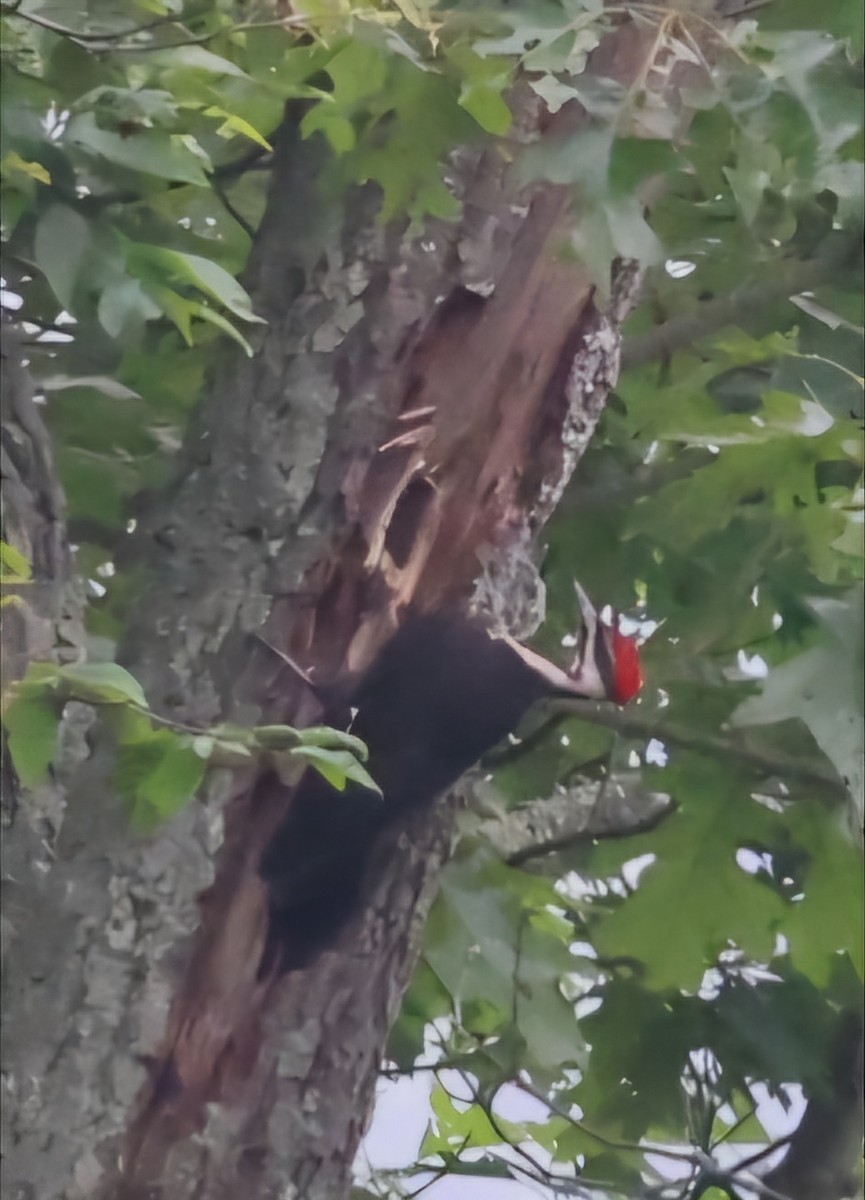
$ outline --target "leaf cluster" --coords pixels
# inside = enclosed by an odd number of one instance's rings
[[[172,816],[195,795],[208,768],[260,767],[273,769],[288,783],[296,781],[308,765],[316,770],[339,792],[352,782],[380,795],[380,790],[363,765],[368,756],[365,744],[351,734],[324,726],[299,729],[284,725],[243,727],[224,724],[200,730],[153,712],[138,681],[125,668],[107,661],[61,666],[48,663],[32,663],[25,678],[10,689],[3,717],[10,755],[21,782],[28,787],[38,786],[48,774],[55,756],[59,725],[66,705],[77,701],[101,710],[117,744],[113,781],[118,794],[127,802],[134,827],[144,832]]]

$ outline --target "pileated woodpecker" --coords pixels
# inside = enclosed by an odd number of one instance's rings
[[[508,637],[492,636],[479,621],[459,615],[412,615],[403,623],[344,701],[324,716],[329,725],[344,725],[347,708],[355,714],[351,728],[369,746],[368,770],[383,792],[383,798],[353,783],[338,793],[318,774],[309,770],[296,789],[287,814],[264,855],[260,870],[269,888],[271,942],[282,972],[306,966],[330,944],[357,907],[372,846],[381,829],[402,810],[434,799],[518,725],[529,708],[545,698],[580,697],[626,704],[641,689],[642,674],[636,641],[621,633],[617,617],[611,626],[601,621],[582,589],[576,585],[583,617],[576,656],[567,671]]]

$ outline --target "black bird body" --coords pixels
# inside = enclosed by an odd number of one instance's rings
[[[271,933],[278,944],[282,971],[306,966],[332,942],[357,906],[373,843],[383,827],[406,807],[431,802],[516,726],[526,711],[549,691],[549,684],[504,640],[491,637],[481,624],[465,618],[415,615],[396,632],[347,699],[355,715],[351,730],[369,746],[368,770],[382,790],[382,797],[351,782],[342,793],[335,790],[316,771],[307,771],[291,799],[289,811],[267,849],[260,868],[270,895]],[[324,716],[328,724],[345,724],[346,704]]]
[[[294,792],[286,816],[264,854],[260,869],[269,891],[271,944],[284,971],[307,966],[338,934],[359,903],[372,849],[381,830],[406,808],[431,802],[518,725],[530,707],[546,696],[584,696],[625,702],[638,692],[642,681],[636,645],[617,628],[600,623],[585,594],[578,588],[584,623],[581,649],[568,673],[508,638],[492,636],[480,621],[458,615],[410,615],[382,649],[372,666],[324,716],[333,727],[350,728],[369,748],[368,770],[384,796],[352,783],[339,793],[317,773],[309,769]]]

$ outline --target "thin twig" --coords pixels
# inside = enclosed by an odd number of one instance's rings
[[[234,206],[229,199],[222,184],[212,176],[211,179],[211,186],[214,193],[229,215],[243,230],[252,241],[255,237],[256,231],[252,226]]]
[[[737,1165],[737,1169],[747,1169],[768,1157],[778,1149],[790,1143],[797,1132],[795,1129],[793,1132],[779,1139],[743,1160]]]
[[[223,35],[232,36],[238,33],[273,28],[298,28],[306,30],[309,25],[309,18],[304,15],[289,15],[268,21],[240,23],[215,30],[209,33],[165,43],[140,44],[132,43],[119,43],[111,47],[114,52],[145,53],[206,44]]]
[[[673,1151],[663,1147],[645,1143],[631,1143],[609,1138],[596,1132],[574,1117],[570,1113],[522,1078],[513,1079],[514,1085],[547,1106],[549,1111],[565,1120],[574,1127],[600,1144],[616,1150],[635,1152],[645,1154],[649,1153],[675,1161],[687,1163],[691,1165],[699,1165],[702,1156],[693,1152]]]
[[[2,6],[3,15],[19,17],[59,35],[81,42],[110,42],[148,32],[155,28],[165,25],[180,25],[199,18],[207,14],[208,10],[203,7],[199,12],[186,14],[182,19],[175,15],[165,15],[142,24],[114,32],[102,32],[80,31],[62,25],[38,14],[20,11],[20,0],[18,4]]]
[[[735,1134],[744,1124],[748,1120],[756,1113],[756,1107],[754,1106],[731,1126],[717,1139],[712,1144],[713,1151],[718,1146],[722,1144]]]
[[[305,28],[309,23],[309,18],[304,15],[291,15],[262,22],[243,22],[228,26],[224,26],[205,34],[195,35],[169,42],[154,41],[149,43],[128,42],[120,39],[133,38],[158,26],[173,25],[181,29],[189,21],[205,15],[207,10],[180,18],[175,16],[159,18],[142,25],[115,32],[100,32],[73,29],[36,13],[22,11],[16,7],[5,5],[2,10],[4,15],[15,16],[57,35],[68,39],[88,50],[97,51],[104,49],[114,52],[151,52],[188,46],[205,44],[222,35],[230,36],[240,32],[279,27],[286,28]]]

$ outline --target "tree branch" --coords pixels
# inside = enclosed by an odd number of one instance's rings
[[[207,15],[209,10],[205,8],[181,18],[175,15],[163,16],[140,25],[113,32],[80,31],[54,21],[40,14],[21,11],[18,5],[3,5],[3,15],[17,17],[77,44],[90,51],[110,50],[114,52],[151,52],[188,46],[205,44],[220,36],[266,28],[302,28],[309,24],[309,18],[302,14],[291,14],[265,21],[249,21],[221,27],[204,34],[192,35],[170,42],[150,42],[145,44],[124,40],[166,25],[176,26],[179,31],[186,33],[185,25],[190,21]]]
[[[825,787],[842,796],[846,796],[846,789],[830,766],[802,759],[779,750],[770,751],[753,747],[733,739],[664,723],[655,717],[642,717],[633,711],[609,707],[603,709],[591,702],[568,700],[564,712],[587,722],[614,730],[624,736],[636,738],[655,738],[667,744],[726,759],[735,758],[767,775],[780,775]]]
[[[691,309],[669,319],[648,332],[623,339],[621,360],[622,370],[641,366],[668,356],[676,350],[689,346],[732,325],[747,327],[754,317],[774,301],[789,297],[827,282],[833,277],[841,263],[849,259],[850,245],[847,239],[840,239],[825,254],[806,260],[787,260],[779,262],[767,281],[759,283],[750,282],[734,290],[728,295],[699,302]]]
[[[39,14],[21,11],[19,4],[3,6],[2,11],[5,16],[16,16],[48,31],[67,38],[79,44],[92,43],[99,45],[138,35],[164,25],[178,25],[182,22],[173,14],[160,17],[140,25],[127,28],[114,33],[102,32],[79,31],[60,24]],[[208,10],[204,7],[200,12],[189,14],[183,19],[188,22],[206,14]]]
[[[505,860],[509,866],[520,866],[530,860],[568,849],[585,842],[600,839],[608,840],[628,837],[652,831],[678,809],[678,805],[670,801],[666,805],[656,807],[635,823],[619,828],[606,828],[601,830],[588,826],[539,841],[527,844],[509,855]]]
[[[830,766],[784,753],[780,750],[769,751],[749,746],[741,741],[664,723],[656,717],[642,717],[636,709],[622,709],[569,698],[551,706],[548,717],[517,743],[509,743],[485,756],[484,765],[493,770],[517,762],[543,745],[547,738],[569,718],[574,717],[587,723],[605,727],[623,736],[638,739],[656,739],[666,744],[726,759],[734,758],[751,766],[766,775],[778,775],[827,788],[837,795],[846,797],[846,788]]]

